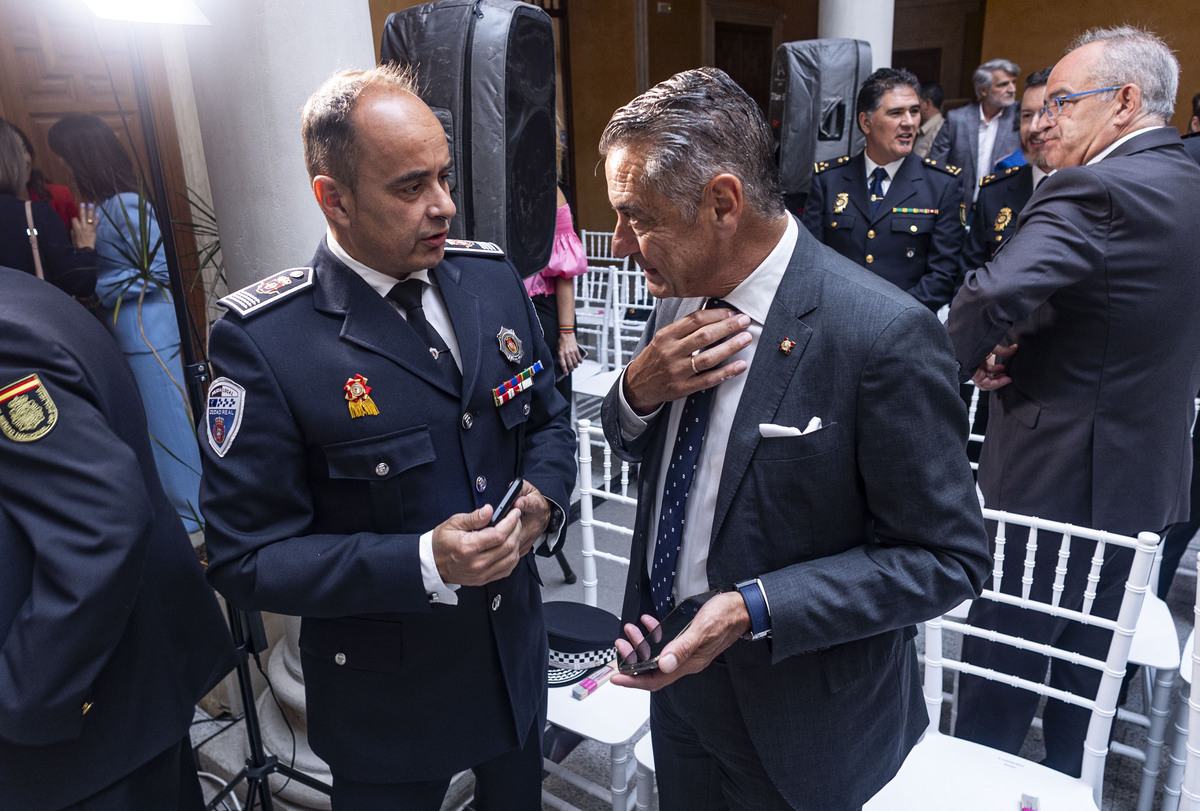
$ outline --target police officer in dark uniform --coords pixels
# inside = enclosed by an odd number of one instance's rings
[[[0,267],[0,808],[27,811],[128,811],[135,808],[198,811],[204,806],[189,737],[195,703],[235,666],[235,652],[225,621],[181,521],[159,482],[144,412],[133,375],[110,333],[73,299],[29,273]]]
[[[335,75],[308,100],[303,116],[306,163],[329,229],[309,267],[279,272],[224,299],[229,311],[211,330],[211,359],[219,376],[208,391],[201,498],[213,584],[238,606],[302,616],[300,643],[310,744],[332,769],[334,809],[388,808],[438,809],[455,772],[475,771],[477,809],[532,808],[540,806],[541,736],[545,721],[547,647],[538,577],[530,550],[552,553],[574,477],[573,436],[534,311],[516,271],[494,246],[445,239],[455,209],[448,192],[450,157],[442,125],[418,96],[409,70],[387,66]],[[492,527],[494,508],[517,475],[526,481],[515,509]]]
[[[990,260],[1015,231],[1017,217],[1031,196],[1037,184],[1051,172],[1045,159],[1046,145],[1041,133],[1034,131],[1033,122],[1044,102],[1045,88],[1051,68],[1047,68],[1030,75],[1026,80],[1025,91],[1021,102],[1019,123],[1021,147],[1024,163],[983,177],[963,255],[962,266],[963,273],[980,267]]]
[[[867,138],[864,151],[854,156],[817,164],[802,222],[818,240],[906,291],[934,311],[950,301],[955,289],[964,236],[959,170],[911,153],[920,119],[917,78],[907,71],[882,67],[866,79],[857,96],[857,122]]]

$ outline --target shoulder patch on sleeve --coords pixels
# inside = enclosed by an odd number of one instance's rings
[[[218,456],[223,457],[231,446],[240,428],[245,404],[245,389],[228,378],[222,376],[213,381],[208,390],[206,398],[205,426],[209,445]]]
[[[309,267],[284,270],[241,289],[219,300],[219,304],[244,318],[265,308],[286,297],[312,286],[313,282],[313,269]]]
[[[0,434],[14,442],[30,442],[40,439],[50,432],[56,424],[58,416],[57,406],[35,372],[0,388]]]
[[[820,161],[814,163],[814,174],[819,174],[829,169],[846,163],[851,160],[851,156],[844,156],[832,161]]]
[[[937,169],[953,176],[959,175],[962,171],[960,167],[955,166],[948,164],[940,164],[938,161],[927,158],[923,159],[924,164]]]
[[[1018,166],[1010,167],[1001,172],[997,172],[986,176],[979,181],[979,185],[981,188],[997,180],[1008,177],[1020,171],[1024,165]]]
[[[444,245],[446,254],[467,255],[475,255],[490,256],[499,258],[504,256],[504,250],[494,243],[487,242],[453,239],[446,239]]]

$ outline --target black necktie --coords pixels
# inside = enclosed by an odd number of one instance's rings
[[[674,605],[672,594],[678,556],[682,541],[687,497],[697,466],[701,448],[705,438],[712,388],[690,394],[683,406],[662,494],[653,565],[650,576],[652,598],[658,618],[663,619]],[[710,299],[705,309],[723,308],[737,309],[719,299]]]
[[[885,195],[882,186],[883,182],[888,176],[887,170],[882,167],[877,167],[872,173],[869,186],[871,214],[873,217],[877,212],[879,206]]]
[[[461,385],[461,375],[446,342],[428,321],[421,303],[421,297],[426,282],[420,279],[410,278],[395,285],[388,294],[389,298],[397,302],[406,312],[408,325],[413,329],[419,339],[427,346],[440,371],[445,375],[446,380],[457,386]]]

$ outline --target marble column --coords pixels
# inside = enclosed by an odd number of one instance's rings
[[[818,23],[818,38],[848,38],[864,40],[870,43],[872,51],[873,69],[891,66],[895,4],[894,0],[822,0],[819,10]]]

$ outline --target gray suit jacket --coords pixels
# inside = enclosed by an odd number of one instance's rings
[[[1019,132],[1017,128],[1019,104],[1012,104],[999,114],[999,124],[988,165],[984,167],[977,167],[980,109],[979,102],[950,111],[946,115],[946,121],[935,139],[929,154],[930,159],[943,163],[947,163],[962,169],[961,178],[963,182],[963,202],[970,208],[978,180],[990,173],[998,160],[1021,148]]]
[[[778,789],[799,809],[859,807],[891,777],[927,725],[918,675],[913,626],[976,594],[990,559],[965,451],[966,423],[945,331],[930,311],[902,292],[818,242],[801,227],[797,246],[771,306],[734,420],[715,506],[707,575],[713,587],[759,576],[771,606],[772,639],[737,643],[726,651],[738,704],[760,755]],[[621,439],[616,389],[607,396],[602,413],[606,436],[622,458],[643,462],[624,616],[632,618],[648,607],[647,530],[667,428],[666,408],[634,443]],[[701,299],[661,300],[647,325],[643,346],[657,329],[700,307]],[[760,422],[805,427],[817,415],[825,427],[804,436],[761,439]],[[797,344],[788,355],[777,348],[786,337]]]
[[[1195,395],[1200,385],[1200,322],[1194,311],[1200,296],[1200,258],[1194,244],[1200,229],[1200,208],[1185,204],[1200,186],[1200,167],[1187,155],[1174,128],[1163,127],[1133,137],[1095,165],[1062,169],[1043,182],[1019,216],[1016,233],[987,266],[969,273],[951,307],[948,326],[965,380],[997,343],[1020,345],[1008,369],[1013,382],[993,395],[987,437],[980,459],[979,483],[989,506],[1125,533],[1159,529],[1188,517],[1191,455],[1189,436]]]

